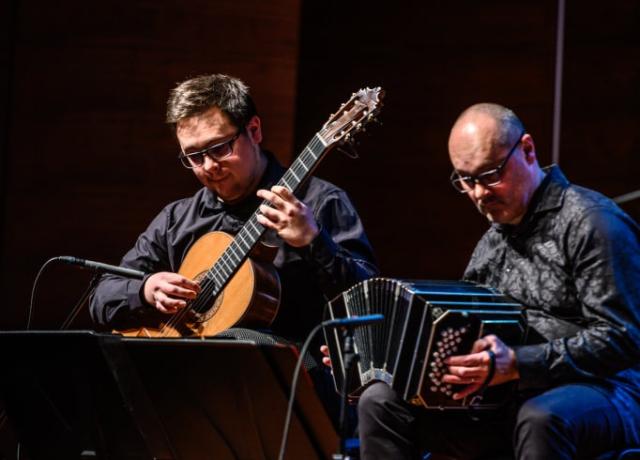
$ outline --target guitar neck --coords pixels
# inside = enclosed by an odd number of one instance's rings
[[[258,208],[247,221],[238,233],[230,245],[207,273],[207,278],[214,286],[212,293],[213,297],[217,296],[247,258],[266,230],[257,220]],[[316,167],[327,152],[327,146],[317,133],[276,184],[284,187],[295,193]],[[270,202],[264,200],[262,204],[270,206]]]

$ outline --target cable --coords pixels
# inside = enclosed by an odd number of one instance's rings
[[[318,331],[325,326],[324,322],[314,327],[314,328],[309,334],[300,352],[295,368],[292,379],[292,383],[285,420],[280,450],[278,457],[279,460],[283,460],[287,442],[288,434],[295,397],[296,388],[299,375],[304,356],[305,356],[312,340]]]
[[[32,288],[30,301],[27,314],[27,321],[26,330],[30,330],[34,302],[35,294],[38,281],[46,266],[53,262],[58,260],[58,257],[53,257],[46,261],[40,268],[34,280]]]
[[[614,198],[613,199],[614,203],[620,204],[634,200],[640,198],[640,190],[637,190],[632,192],[621,195]]]

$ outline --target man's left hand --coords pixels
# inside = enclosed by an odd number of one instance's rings
[[[258,222],[267,228],[273,229],[285,242],[294,247],[303,247],[309,245],[318,234],[319,230],[311,209],[293,195],[287,188],[280,186],[273,186],[270,191],[262,189],[257,191],[257,196],[270,202],[273,207],[261,205],[260,212],[257,216]]]
[[[483,385],[489,374],[490,368],[490,355],[486,350],[491,350],[495,356],[495,371],[493,377],[489,383],[490,386],[502,384],[519,378],[516,359],[514,350],[510,348],[495,335],[489,335],[475,341],[470,354],[450,357],[444,362],[448,365],[448,373],[443,376],[443,382],[467,386],[453,395],[453,399],[461,399],[479,390]]]

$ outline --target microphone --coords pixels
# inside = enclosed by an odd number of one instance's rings
[[[322,325],[324,327],[355,327],[367,325],[372,324],[383,321],[385,315],[379,314],[369,314],[371,315],[354,316],[345,318],[341,318],[323,321]]]
[[[108,273],[125,277],[142,280],[146,274],[140,271],[93,261],[69,256],[61,256],[54,258],[57,260],[68,264],[90,269],[102,273]]]

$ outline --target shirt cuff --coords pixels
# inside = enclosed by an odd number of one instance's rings
[[[145,282],[150,275],[146,275],[142,280],[129,280],[127,288],[127,301],[129,308],[131,312],[137,312],[151,307],[143,299],[143,294],[142,290]]]
[[[339,250],[338,244],[334,242],[331,236],[324,228],[320,228],[319,232],[311,243],[306,248],[302,248],[304,256],[315,263],[325,268],[329,268],[332,267],[336,256]]]
[[[539,389],[550,387],[551,379],[546,358],[546,346],[542,344],[528,345],[514,347],[514,350],[520,378],[518,384],[518,390]]]

